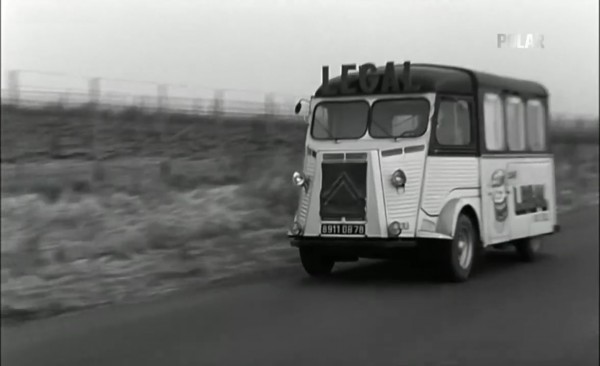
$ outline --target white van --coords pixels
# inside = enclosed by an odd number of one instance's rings
[[[307,273],[316,276],[330,273],[336,261],[390,257],[403,248],[425,248],[439,260],[450,280],[467,281],[479,251],[488,246],[514,244],[524,260],[533,260],[540,248],[542,236],[557,232],[556,197],[553,156],[549,148],[548,131],[548,94],[543,85],[450,66],[388,62],[383,68],[368,63],[356,69],[356,65],[343,65],[341,76],[330,79],[328,67],[323,67],[323,82],[309,102],[308,127],[303,171],[294,173],[293,182],[302,189],[297,212],[288,235],[293,246],[298,247],[302,263]],[[300,102],[296,107],[297,114],[303,106]]]

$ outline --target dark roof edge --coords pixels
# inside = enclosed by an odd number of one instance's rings
[[[411,66],[416,66],[438,68],[459,71],[467,73],[470,77],[473,83],[474,90],[479,90],[480,84],[478,75],[484,76],[501,78],[511,82],[518,82],[529,83],[538,87],[543,91],[543,96],[548,98],[549,94],[548,89],[542,84],[538,82],[531,80],[517,78],[495,74],[489,72],[483,71],[479,71],[463,67],[459,67],[455,66],[438,64],[426,63],[411,63]]]
[[[415,66],[438,68],[463,72],[467,74],[471,80],[472,87],[473,91],[478,91],[479,89],[478,81],[475,73],[473,70],[461,67],[454,66],[448,65],[444,65],[424,63],[411,63],[411,67]]]

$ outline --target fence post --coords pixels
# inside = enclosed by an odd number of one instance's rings
[[[137,139],[138,152],[142,153],[147,148],[147,144],[146,140],[148,136],[143,129],[150,128],[146,126],[152,126],[154,132],[156,129],[154,121],[150,121],[150,117],[146,117],[146,111],[152,111],[152,106],[157,105],[154,96],[142,95],[137,103],[133,105],[137,107],[135,117],[135,119],[132,124],[135,128],[135,135]],[[159,135],[158,141],[162,144],[162,136]],[[155,111],[160,112],[158,105]],[[154,143],[150,140],[150,144]]]
[[[60,94],[59,102],[60,106],[61,109],[66,110],[68,107],[70,96],[68,89]]]
[[[88,86],[88,94],[90,105],[94,106],[98,106],[100,99],[101,87],[100,82],[101,78],[96,77],[89,79]]]
[[[7,82],[8,94],[10,103],[17,107],[19,106],[20,96],[20,75],[18,70],[8,70],[7,73]]]
[[[167,155],[169,142],[167,136],[168,118],[167,114],[168,108],[168,84],[159,84],[157,87],[158,109],[158,113],[160,133],[160,143],[162,147],[163,158],[159,164],[159,175],[162,183],[167,184],[171,181],[172,166],[171,157]]]
[[[272,93],[267,93],[265,96],[264,105],[265,103],[265,113],[267,117],[274,117],[275,113],[275,95]]]
[[[88,95],[90,103],[90,109],[92,116],[92,124],[91,128],[92,136],[91,135],[92,143],[92,154],[94,160],[98,160],[99,152],[98,140],[97,136],[98,120],[99,119],[98,112],[98,107],[100,96],[100,78],[95,77],[89,79],[88,86]]]
[[[215,138],[219,140],[215,149],[214,153],[217,157],[221,166],[225,169],[229,169],[229,160],[227,154],[227,149],[226,140],[224,137],[227,132],[223,122],[224,112],[224,107],[225,91],[221,89],[214,90],[213,101],[212,116],[214,117],[215,129],[217,132]]]
[[[224,90],[214,90],[213,105],[213,115],[214,115],[219,118],[221,117],[223,113],[224,101]]]
[[[19,82],[19,71],[15,70],[10,70],[6,72],[7,80],[8,93],[9,103],[15,107],[19,107],[19,93],[20,89]],[[12,151],[9,153],[11,159],[14,159],[16,164],[19,164],[20,146],[18,141],[21,134],[22,124],[16,122],[11,122],[11,126],[14,123],[14,127],[15,135],[7,141],[2,143],[4,143],[11,146],[8,150]],[[13,117],[9,121],[14,121]],[[8,122],[3,122],[3,124]],[[17,172],[17,169],[14,171]]]
[[[100,120],[101,118],[99,108],[101,89],[101,78],[95,77],[88,80],[88,94],[91,117],[91,131],[93,164],[92,171],[92,182],[95,183],[104,181],[105,175],[104,167],[100,158],[100,151],[98,131]]]
[[[158,84],[157,87],[157,96],[158,112],[160,128],[160,140],[162,144],[166,142],[167,114],[168,102],[168,85],[164,84]]]
[[[196,115],[202,115],[203,113],[203,100],[200,98],[195,98],[193,102],[193,110]]]

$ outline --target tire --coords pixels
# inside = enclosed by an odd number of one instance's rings
[[[543,243],[541,237],[531,237],[518,240],[514,243],[518,255],[521,260],[525,262],[533,262],[537,259],[542,248]]]
[[[332,259],[319,253],[318,251],[307,248],[300,248],[300,258],[304,269],[310,276],[317,277],[322,277],[330,274],[336,261]]]
[[[441,258],[443,274],[444,278],[452,282],[464,282],[468,280],[480,251],[480,242],[477,228],[468,215],[461,213],[458,217],[454,233],[454,238],[440,246],[442,252]]]

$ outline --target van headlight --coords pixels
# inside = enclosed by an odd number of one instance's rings
[[[290,231],[293,236],[297,236],[301,234],[302,232],[302,227],[298,222],[294,221],[294,222],[290,230]]]
[[[393,186],[397,188],[401,188],[405,186],[406,182],[406,176],[404,172],[400,169],[397,169],[393,174],[391,178],[391,182]]]
[[[306,193],[308,190],[309,180],[310,179],[303,174],[304,173],[294,172],[293,177],[293,184],[299,187],[303,187]]]
[[[293,182],[296,186],[300,187],[304,185],[306,183],[306,179],[304,175],[303,174],[298,172],[294,172],[293,175]]]
[[[388,225],[388,232],[389,236],[394,237],[396,237],[400,235],[402,231],[400,223],[396,221],[395,221]]]

